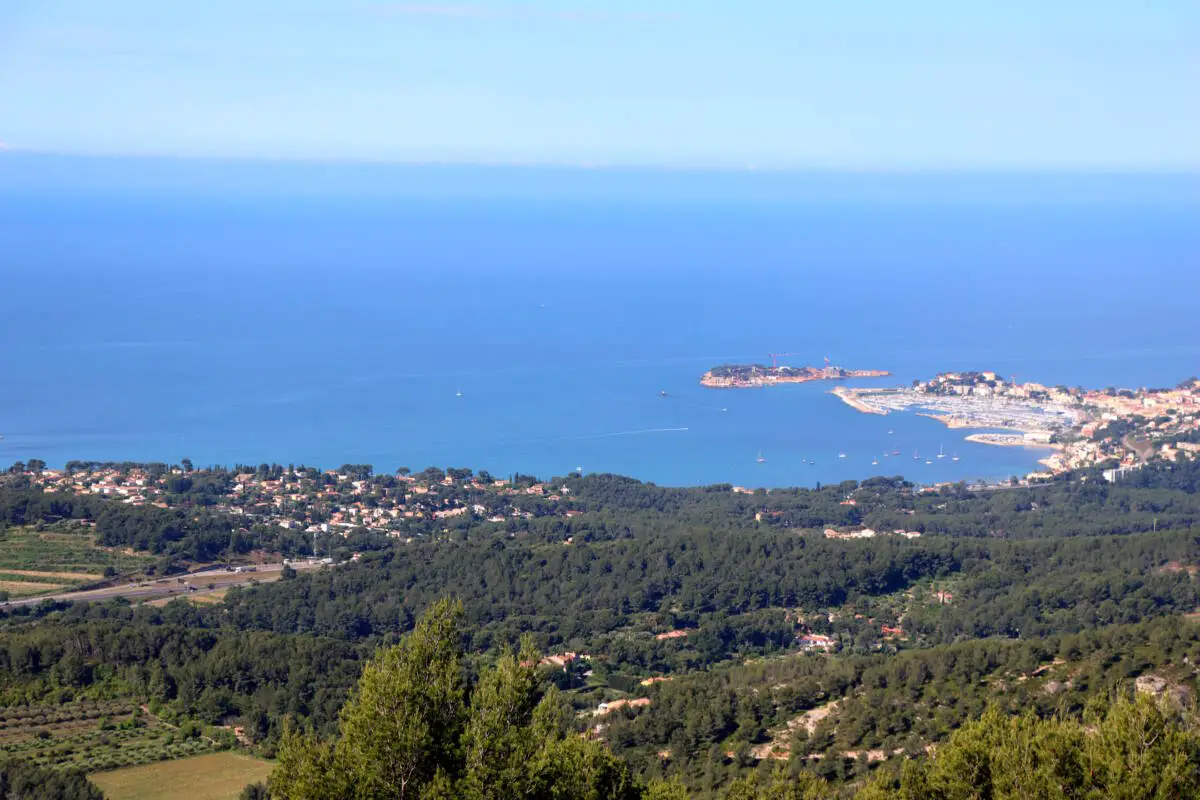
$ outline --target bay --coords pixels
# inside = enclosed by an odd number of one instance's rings
[[[770,352],[797,353],[788,362],[891,370],[894,376],[855,385],[892,385],[955,369],[991,369],[1023,380],[1093,386],[1172,385],[1200,371],[1200,329],[1193,306],[1200,291],[1200,200],[1187,177],[686,175],[638,171],[596,174],[580,170],[189,165],[3,159],[0,166],[0,259],[4,312],[0,322],[0,464],[37,456],[55,465],[74,459],[314,464],[371,463],[380,469],[450,465],[551,476],[575,469],[621,473],[665,484],[810,485],[886,473],[922,482],[1005,477],[1035,469],[1038,451],[966,443],[965,434],[913,415],[867,416],[842,405],[822,382],[755,390],[707,390],[696,383],[706,368],[725,362],[768,362]],[[940,448],[961,458],[924,462]]]

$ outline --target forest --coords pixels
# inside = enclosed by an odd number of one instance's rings
[[[488,676],[527,671],[524,706],[546,716],[523,761],[577,762],[583,772],[609,775],[630,797],[774,797],[784,783],[799,796],[957,797],[937,776],[944,747],[955,741],[1009,747],[1013,735],[1074,742],[1067,761],[1078,766],[1093,752],[1081,731],[1105,720],[1104,700],[1121,720],[1158,713],[1189,752],[1200,645],[1200,535],[1200,475],[1194,465],[1147,467],[1115,485],[1083,472],[1036,487],[978,491],[954,484],[930,492],[887,478],[822,487],[739,493],[726,486],[674,490],[606,474],[557,478],[575,513],[566,517],[545,497],[516,497],[527,514],[498,525],[465,515],[404,539],[351,530],[327,546],[342,564],[230,590],[218,603],[55,602],[0,608],[0,703],[6,710],[116,700],[143,702],[164,719],[210,727],[238,726],[250,750],[274,759],[335,757],[357,687],[383,654],[410,641],[431,608],[454,607],[454,670],[461,674],[461,737],[471,726],[472,691],[501,692]],[[139,508],[100,497],[45,491],[18,480],[0,482],[0,525],[10,528],[94,521],[97,544],[156,555],[155,571],[253,553],[307,554],[312,541],[298,532],[245,523],[222,502],[224,477],[191,473],[174,495],[209,494],[213,502]],[[469,762],[442,763],[441,796],[469,796]],[[492,502],[465,482],[471,472],[436,470],[437,492]],[[354,476],[395,492],[394,479],[361,466]],[[825,534],[864,526],[881,535],[847,540]],[[279,797],[336,796],[285,788],[275,781]],[[440,745],[460,754],[471,749],[464,738]],[[1102,796],[1082,784],[1074,797]],[[517,726],[535,727],[532,711]]]

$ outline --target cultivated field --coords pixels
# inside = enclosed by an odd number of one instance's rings
[[[49,768],[76,767],[91,771],[144,764],[208,752],[216,746],[211,740],[199,735],[189,735],[146,714],[131,700],[90,701],[86,700],[54,706],[0,706],[0,759],[15,758]]]
[[[66,590],[100,580],[106,567],[111,567],[121,573],[137,569],[153,561],[152,557],[131,554],[96,545],[90,529],[73,522],[54,525],[41,531],[30,528],[8,529],[0,540],[0,589],[13,598],[26,597]]]
[[[0,573],[0,591],[4,591],[14,598],[35,595],[64,589],[66,585],[47,582],[37,582],[17,580],[10,580],[8,573]]]
[[[207,755],[100,773],[89,776],[111,800],[235,800],[245,785],[265,780],[272,767],[271,763],[248,756],[232,753],[216,753]]]

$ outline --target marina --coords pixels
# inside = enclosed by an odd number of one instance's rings
[[[840,387],[831,392],[848,405],[864,413],[887,414],[911,411],[943,423],[950,428],[1005,428],[1021,431],[1041,431],[1050,432],[1067,429],[1077,424],[1084,417],[1081,411],[1062,404],[1050,402],[1012,399],[1004,397],[983,397],[968,395],[937,395],[915,389],[893,388],[851,389]]]

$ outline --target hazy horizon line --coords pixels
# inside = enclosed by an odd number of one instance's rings
[[[148,161],[234,165],[389,167],[526,169],[548,169],[585,172],[642,172],[751,175],[826,174],[853,175],[909,175],[1008,174],[1147,176],[1200,176],[1200,165],[1162,166],[1158,167],[1103,165],[885,165],[819,164],[789,166],[727,163],[697,164],[628,161],[610,162],[558,159],[533,160],[511,159],[426,159],[391,157],[326,157],[153,153],[108,153],[57,151],[20,146],[0,140],[0,159],[17,158],[38,158],[89,161]]]

